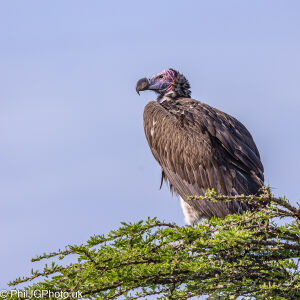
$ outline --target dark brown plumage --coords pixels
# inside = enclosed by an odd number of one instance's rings
[[[225,195],[248,194],[257,194],[264,182],[263,168],[257,148],[248,130],[235,118],[210,106],[190,98],[176,96],[176,93],[169,93],[175,89],[171,88],[167,96],[163,94],[164,102],[154,101],[147,103],[144,112],[144,127],[147,140],[152,152],[162,169],[162,179],[168,181],[171,189],[177,193],[184,200],[191,195],[203,195],[206,189],[214,189],[219,193]],[[189,223],[193,223],[202,218],[210,218],[214,216],[223,218],[227,215],[233,213],[241,213],[251,208],[246,204],[238,201],[226,202],[216,202],[192,200],[183,205],[191,215]],[[172,86],[176,85],[176,80]]]

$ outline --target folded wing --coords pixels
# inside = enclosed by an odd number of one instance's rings
[[[263,168],[257,148],[248,130],[236,119],[208,105],[189,98],[180,98],[175,101],[153,102],[148,103],[144,111],[144,127],[147,140],[154,157],[162,167],[162,179],[167,180],[171,188],[184,199],[191,195],[203,195],[206,189],[213,188],[219,193],[224,195],[249,194],[257,194],[263,183]],[[226,202],[217,202],[191,200],[187,202],[205,218],[218,217],[223,217],[231,213],[240,213],[251,208],[245,204],[238,201]]]

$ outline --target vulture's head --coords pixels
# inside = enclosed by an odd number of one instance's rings
[[[177,71],[173,69],[167,69],[149,78],[144,78],[140,79],[137,83],[136,90],[139,95],[140,90],[141,91],[147,90],[151,90],[159,94],[158,101],[164,97],[174,98],[175,99],[181,97],[190,97],[191,93],[190,89],[190,85],[188,81],[185,76],[181,74]]]

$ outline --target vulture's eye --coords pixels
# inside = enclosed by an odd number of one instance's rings
[[[158,77],[162,79],[164,76],[165,75],[161,75]]]

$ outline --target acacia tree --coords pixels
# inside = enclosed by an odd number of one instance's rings
[[[16,279],[9,285],[28,284],[20,290],[23,294],[8,295],[6,299],[40,299],[40,295],[32,292],[46,290],[53,293],[46,298],[57,299],[61,290],[65,292],[64,299],[86,298],[93,299],[114,299],[118,298],[137,299],[153,295],[157,298],[168,299],[186,299],[196,296],[205,295],[212,299],[219,297],[233,299],[238,297],[264,299],[293,299],[300,298],[300,275],[298,266],[300,254],[300,212],[299,205],[293,207],[286,198],[275,198],[268,188],[264,188],[260,196],[241,196],[228,197],[216,194],[213,190],[207,191],[205,196],[189,198],[191,199],[207,199],[211,201],[230,201],[234,199],[254,203],[260,208],[254,212],[248,212],[242,215],[230,215],[223,219],[214,218],[193,226],[178,226],[173,223],[161,222],[155,218],[135,223],[123,223],[119,229],[111,231],[107,236],[101,235],[92,236],[86,243],[78,246],[68,246],[62,250],[36,257],[31,261],[52,260],[50,267],[47,263],[42,271],[32,271],[31,276]],[[72,264],[63,265],[64,257],[74,254],[78,256]]]

